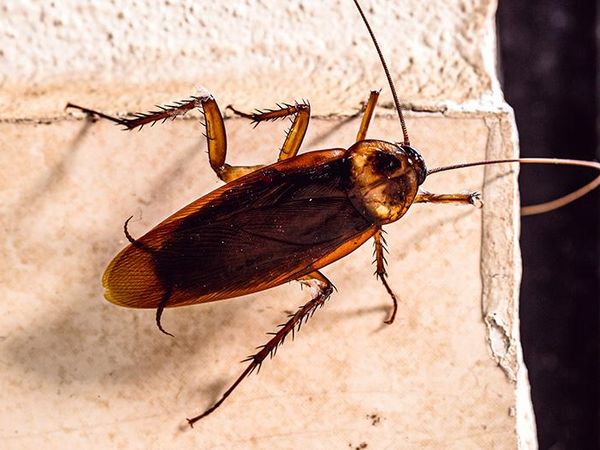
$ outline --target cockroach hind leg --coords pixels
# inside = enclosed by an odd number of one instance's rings
[[[230,104],[225,107],[225,111],[229,110],[233,112],[237,116],[251,120],[252,120],[254,127],[256,127],[257,126],[259,122],[254,120],[254,116],[261,111],[257,110],[253,113],[246,113],[241,111],[237,109],[232,105]]]
[[[242,112],[232,105],[229,105],[224,109],[232,111],[237,116],[251,120],[254,127],[256,127],[259,123],[267,121],[273,121],[287,117],[296,114],[300,108],[306,107],[307,103],[302,102],[294,105],[286,104],[277,104],[277,108],[270,109],[255,109],[255,111],[251,113]]]
[[[132,130],[136,128],[140,129],[147,124],[153,125],[159,121],[164,122],[170,119],[174,119],[178,116],[182,115],[195,108],[201,108],[204,102],[212,98],[209,94],[202,96],[191,96],[190,98],[180,101],[176,101],[164,106],[156,105],[158,109],[142,113],[133,113],[127,118],[120,118],[108,115],[98,111],[76,105],[68,102],[65,108],[77,109],[89,115],[94,116],[108,120],[123,126],[128,130]]]
[[[312,287],[317,286],[310,301],[309,301],[289,316],[287,322],[281,324],[276,332],[269,334],[273,336],[265,345],[258,347],[259,351],[255,354],[246,358],[243,362],[250,361],[250,363],[242,373],[230,387],[225,392],[218,401],[202,413],[192,418],[186,418],[187,421],[191,428],[195,423],[215,411],[231,394],[246,377],[256,370],[258,371],[264,361],[269,355],[273,356],[278,348],[283,342],[288,334],[293,333],[301,327],[327,299],[331,296],[333,289],[331,282],[322,274],[317,271],[301,278],[299,281],[308,284]]]
[[[301,145],[307,129],[310,118],[310,104],[306,99],[292,104],[277,104],[277,108],[261,110],[257,109],[252,113],[246,113],[238,110],[231,105],[227,105],[226,109],[230,110],[235,114],[241,117],[251,120],[255,128],[259,123],[267,121],[273,121],[287,117],[294,116],[291,127],[286,132],[286,137],[279,154],[278,160],[288,159],[294,157],[297,153]]]
[[[75,109],[80,111],[86,114],[90,118],[94,120],[94,121],[100,118],[108,120],[120,125],[126,126],[125,122],[126,120],[124,119],[108,115],[98,111],[88,108],[77,105],[69,102],[65,105],[65,109]]]

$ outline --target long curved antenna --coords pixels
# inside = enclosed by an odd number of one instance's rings
[[[568,159],[542,158],[518,158],[516,159],[507,159],[484,161],[473,162],[440,167],[432,169],[427,171],[427,176],[436,173],[464,168],[484,165],[508,163],[533,164],[567,165],[593,168],[600,172],[600,163],[593,161],[587,161]],[[582,187],[568,194],[547,202],[521,207],[521,215],[524,216],[542,214],[562,207],[574,201],[592,191],[600,185],[600,174],[597,177]]]
[[[353,0],[365,24],[374,44],[379,57],[392,92],[393,98],[398,114],[400,121],[403,134],[403,145],[410,146],[410,142],[406,126],[401,108],[398,99],[394,85],[386,63],[376,38],[358,1],[359,0]]]

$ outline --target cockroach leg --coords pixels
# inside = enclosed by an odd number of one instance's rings
[[[238,116],[252,120],[255,127],[261,122],[266,121],[272,121],[290,116],[295,115],[291,126],[286,133],[286,138],[279,154],[278,160],[284,160],[295,156],[299,150],[309,124],[310,116],[310,106],[308,102],[301,102],[293,105],[287,104],[278,105],[278,109],[257,110],[253,113],[245,113],[236,109],[231,105],[226,107]]]
[[[362,119],[356,139],[356,142],[366,139],[367,131],[374,113],[374,111],[379,95],[380,91],[371,91],[369,98],[363,109],[363,114]]]
[[[95,116],[101,118],[114,122],[121,125],[125,125],[125,119],[111,116],[98,111],[87,108],[77,105],[68,102],[64,109],[76,109],[81,111],[87,114],[88,116],[93,117]]]
[[[265,166],[264,165],[244,166],[230,166],[229,164],[225,164],[220,172],[216,173],[219,178],[227,183],[241,177],[253,172]]]
[[[277,108],[273,109],[262,109],[264,110],[257,109],[252,113],[246,113],[237,109],[232,105],[228,105],[225,109],[231,110],[236,115],[251,120],[253,125],[256,126],[260,123],[266,121],[273,121],[297,114],[299,110],[308,105],[309,104],[303,102],[301,103],[297,103],[293,105],[285,103],[283,104],[277,104]]]
[[[286,133],[286,138],[280,150],[278,158],[279,161],[294,157],[297,153],[301,145],[306,133],[310,119],[310,105],[307,103],[298,103],[292,107],[296,109],[296,114],[290,127]]]
[[[154,125],[158,121],[164,122],[168,119],[172,119],[187,112],[192,109],[199,108],[204,116],[209,155],[210,166],[221,180],[228,182],[264,166],[260,165],[254,166],[231,166],[225,163],[227,145],[225,129],[222,116],[217,104],[212,96],[196,96],[183,101],[177,101],[170,105],[158,106],[159,110],[152,111],[145,113],[135,113],[129,118],[118,118],[91,109],[68,103],[65,108],[77,109],[87,114],[100,117],[124,126],[128,131],[137,128],[141,129],[146,124]]]
[[[114,122],[125,127],[126,129],[131,130],[139,127],[141,129],[144,125],[149,124],[153,125],[159,121],[164,122],[169,119],[173,120],[178,116],[184,114],[194,108],[201,108],[204,102],[213,97],[208,96],[193,96],[188,99],[181,101],[177,101],[165,106],[155,105],[160,109],[144,113],[134,113],[130,118],[118,118],[87,108],[82,107],[71,103],[67,103],[66,108],[77,109],[87,114],[97,116]]]
[[[189,425],[193,427],[194,423],[212,413],[223,403],[242,381],[255,370],[259,371],[262,364],[268,355],[274,356],[278,347],[283,343],[287,335],[291,333],[293,338],[295,333],[314,313],[318,308],[322,306],[332,293],[334,289],[332,283],[321,273],[316,271],[297,280],[311,287],[312,295],[312,299],[288,316],[288,321],[279,325],[279,329],[275,332],[267,334],[274,336],[265,345],[258,347],[259,351],[255,354],[247,358],[242,362],[250,361],[249,365],[216,403],[201,414],[187,420]]]
[[[210,166],[221,180],[229,182],[263,167],[265,165],[247,166],[232,166],[225,163],[227,151],[227,141],[225,128],[223,118],[216,102],[212,98],[203,105],[203,111],[205,119],[206,133],[208,148]]]
[[[279,154],[278,160],[288,159],[296,155],[300,147],[308,126],[310,115],[310,107],[308,103],[297,103],[293,105],[281,105],[279,109],[273,110],[258,111],[252,114],[243,113],[232,106],[226,107],[238,115],[252,120],[257,124],[263,121],[274,120],[296,114],[290,129],[286,133],[286,138]],[[265,166],[262,165],[252,166],[231,166],[225,163],[226,149],[226,141],[223,120],[217,107],[218,114],[213,113],[213,105],[207,103],[204,108],[206,116],[207,135],[209,143],[209,156],[212,168],[222,180],[229,182]]]
[[[397,311],[398,303],[396,296],[387,282],[386,278],[388,275],[385,266],[387,262],[384,254],[388,252],[386,246],[387,245],[384,237],[382,228],[379,228],[374,235],[375,247],[374,256],[375,254],[376,269],[375,273],[376,277],[380,279],[389,295],[392,299],[393,303],[392,313],[388,319],[384,321],[387,324],[391,324],[394,322]]]
[[[256,116],[261,113],[257,109],[256,112],[252,113],[246,113],[239,110],[234,107],[230,104],[231,105],[227,105],[225,109],[228,110],[232,111],[235,115],[251,120],[254,127],[256,127],[260,121],[256,120]]]
[[[417,194],[413,203],[444,203],[467,204],[473,205],[479,208],[483,207],[483,202],[481,198],[481,194],[479,192],[475,192],[463,194],[435,194],[424,191],[422,191]]]

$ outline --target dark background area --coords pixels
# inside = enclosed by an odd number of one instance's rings
[[[600,448],[599,381],[599,324],[600,274],[599,269],[600,197],[596,192],[558,211],[522,219],[521,241],[523,265],[520,311],[524,355],[529,371],[540,449],[577,449]],[[520,137],[522,156],[560,157],[598,160],[598,39],[595,34],[598,18],[598,6],[595,1],[519,0],[499,0],[498,16],[500,74],[506,99],[514,108]],[[522,167],[520,181],[523,204],[530,204],[560,196],[590,180],[594,174],[585,169],[539,167],[535,169]]]

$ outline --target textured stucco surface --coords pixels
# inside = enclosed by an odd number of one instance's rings
[[[200,85],[207,87],[222,102],[250,108],[307,97],[318,114],[338,113],[352,108],[373,88],[384,87],[380,65],[362,22],[350,0],[280,2],[252,0],[237,0],[228,2],[190,1],[162,2],[149,0],[130,2],[111,0],[92,2],[67,0],[58,2],[3,2],[0,6],[0,100],[3,117],[44,117],[62,114],[65,98],[83,100],[107,111],[134,110],[189,95]],[[372,1],[370,9],[365,6],[385,51],[404,101],[426,103],[478,101],[485,97],[498,96],[493,69],[494,40],[490,38],[495,2],[491,0],[431,1]],[[392,101],[387,89],[381,102]]]
[[[486,204],[482,210],[466,207],[415,205],[403,220],[388,227],[390,281],[402,300],[395,325],[382,325],[391,301],[373,275],[371,243],[323,271],[339,288],[330,301],[259,373],[245,382],[223,408],[190,431],[183,417],[198,413],[215,399],[243,368],[237,362],[262,343],[285,314],[308,299],[295,283],[240,299],[166,311],[163,324],[177,336],[172,340],[156,331],[152,312],[118,308],[103,300],[100,277],[108,261],[124,244],[122,221],[133,213],[132,233],[137,236],[190,201],[220,185],[208,164],[197,116],[133,133],[62,110],[67,100],[119,115],[188,96],[201,84],[214,94],[222,107],[231,102],[243,109],[273,106],[277,102],[308,98],[318,119],[312,121],[302,150],[350,146],[360,121],[346,117],[375,88],[384,88],[370,137],[399,140],[398,120],[388,111],[391,98],[370,41],[351,2],[275,2],[238,0],[225,4],[213,2],[6,2],[0,6],[0,224],[4,232],[0,278],[2,284],[0,434],[4,447],[237,448],[372,448],[535,448],[525,368],[521,360],[518,327],[519,256],[516,175],[508,168],[472,169],[430,177],[424,188],[438,193],[483,190]],[[494,77],[494,1],[380,1],[366,9],[387,56],[403,102],[409,103],[408,126],[413,144],[423,152],[429,167],[491,157],[508,157],[517,153],[516,132],[510,111],[503,102]],[[254,130],[245,120],[227,119],[231,164],[254,164],[272,161],[283,137],[284,123],[262,125]]]

